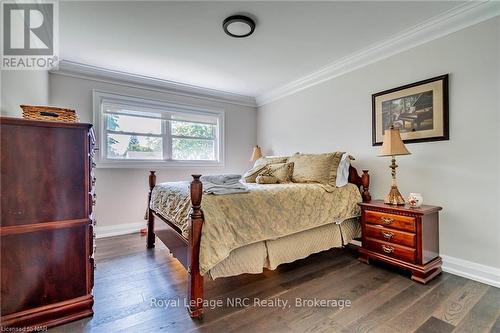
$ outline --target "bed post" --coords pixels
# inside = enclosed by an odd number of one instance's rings
[[[369,173],[368,175],[369,170],[362,170],[363,172],[363,174],[361,178],[363,191],[362,194],[363,203],[364,202],[370,202],[371,200],[371,196],[369,192],[370,177]]]
[[[204,221],[204,216],[201,208],[202,194],[202,183],[200,180],[201,175],[192,175],[193,179],[190,185],[190,191],[192,207],[189,218],[188,273],[188,299],[189,297],[188,309],[189,313],[192,318],[201,318],[203,313],[203,278],[200,273],[199,260],[199,254],[202,228]]]
[[[147,235],[147,248],[154,248],[155,246],[154,222],[154,215],[152,211],[149,207],[151,201],[151,197],[152,191],[156,184],[156,178],[155,171],[150,171],[149,179],[149,183],[148,202],[147,210],[148,212]]]
[[[350,164],[349,171],[348,182],[357,185],[360,190],[363,202],[370,202],[371,200],[371,196],[369,192],[369,188],[370,178],[369,173],[368,175],[369,170],[362,170],[363,172],[362,176],[360,177],[356,169],[351,165]]]

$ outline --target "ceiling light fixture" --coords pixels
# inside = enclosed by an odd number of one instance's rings
[[[242,15],[234,15],[226,18],[223,22],[223,29],[226,34],[232,37],[239,38],[250,36],[254,32],[255,28],[255,22],[250,18],[246,16]]]

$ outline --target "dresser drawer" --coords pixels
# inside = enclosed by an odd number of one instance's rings
[[[416,250],[414,249],[391,243],[382,241],[376,239],[370,238],[366,238],[366,246],[364,245],[367,249],[387,256],[402,260],[409,263],[415,263],[415,258]]]
[[[412,233],[397,230],[384,227],[385,226],[370,224],[366,224],[365,229],[365,233],[366,237],[373,238],[381,240],[388,242],[406,246],[414,248],[416,244],[416,235]]]
[[[380,225],[392,228],[406,231],[415,232],[416,230],[415,219],[414,217],[402,216],[393,214],[383,213],[372,211],[365,211],[365,221],[369,223],[374,224]]]

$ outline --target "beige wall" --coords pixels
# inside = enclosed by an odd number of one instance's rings
[[[249,167],[249,158],[253,146],[256,142],[256,109],[232,104],[207,101],[152,91],[132,88],[106,83],[54,74],[49,74],[49,104],[76,109],[82,122],[92,122],[92,89],[97,89],[108,92],[114,92],[147,98],[219,108],[225,110],[225,131],[226,159],[224,168],[167,168],[159,169],[157,173],[158,182],[184,180],[189,180],[192,173],[199,173],[203,174],[231,172],[242,173]],[[96,213],[98,221],[98,233],[108,227],[115,225],[143,223],[143,218],[146,206],[146,200],[149,169],[96,169],[97,183],[96,187],[97,195]]]
[[[3,71],[0,71],[1,103],[1,114],[5,116],[11,116],[16,117],[21,115],[21,110],[19,105],[23,104],[34,105],[46,105],[48,102],[48,72],[40,70],[7,70]]]
[[[442,254],[494,267],[500,268],[499,166],[499,123],[500,106],[499,101],[500,19],[498,17],[428,43],[307,89],[259,108],[258,115],[258,141],[266,153],[287,154],[298,152],[320,152],[345,149],[356,157],[355,165],[369,170],[372,177],[371,191],[374,198],[383,198],[390,186],[389,158],[376,157],[379,148],[371,146],[371,94],[401,85],[447,73],[450,73],[450,141],[411,144],[407,146],[413,155],[398,157],[398,171],[399,187],[405,197],[410,192],[422,192],[425,203],[443,206],[440,227],[440,245]]]

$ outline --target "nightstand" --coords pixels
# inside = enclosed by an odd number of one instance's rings
[[[362,225],[362,246],[359,250],[360,255],[359,260],[368,264],[370,260],[377,260],[406,269],[412,272],[411,279],[424,284],[441,273],[442,260],[439,256],[439,211],[443,208],[435,206],[423,205],[418,208],[411,208],[407,206],[396,206],[385,204],[381,199],[365,203],[359,203],[362,211],[361,221]]]

